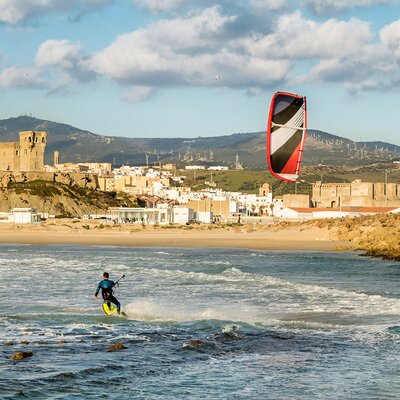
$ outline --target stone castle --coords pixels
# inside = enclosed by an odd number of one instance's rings
[[[350,183],[326,183],[318,182],[313,184],[312,193],[312,206],[318,208],[336,208],[341,206],[348,207],[371,207],[400,206],[400,184],[395,183],[371,182],[363,182],[360,180],[355,180]]]
[[[44,154],[47,142],[47,132],[41,131],[27,131],[19,133],[19,142],[0,142],[0,171],[22,172],[37,171],[43,171],[44,165]]]

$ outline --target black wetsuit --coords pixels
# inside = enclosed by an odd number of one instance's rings
[[[103,280],[99,282],[95,295],[96,297],[101,289],[102,293],[103,300],[107,302],[109,307],[110,307],[110,302],[116,305],[118,314],[120,313],[120,304],[118,300],[114,297],[112,288],[115,286],[115,282],[111,280]]]

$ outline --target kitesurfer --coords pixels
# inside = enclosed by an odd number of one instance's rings
[[[113,289],[112,289],[116,284],[117,283],[109,279],[109,273],[104,271],[103,276],[103,280],[99,282],[97,289],[95,293],[95,299],[98,300],[98,294],[101,289],[102,293],[102,296],[105,302],[107,302],[108,307],[110,308],[110,303],[116,304],[118,316],[120,313],[120,303],[115,297],[113,294]]]

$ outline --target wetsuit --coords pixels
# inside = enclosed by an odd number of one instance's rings
[[[96,297],[101,289],[102,293],[103,300],[107,302],[107,303],[110,308],[110,302],[116,305],[118,314],[120,313],[120,304],[118,300],[113,296],[113,292],[112,288],[115,286],[115,282],[111,280],[103,280],[99,282],[95,295]]]

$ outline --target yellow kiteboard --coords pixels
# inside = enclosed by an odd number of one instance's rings
[[[116,316],[118,315],[116,306],[109,302],[103,302],[102,306],[103,310],[107,315]],[[126,315],[122,310],[120,313],[120,316],[126,317]]]

